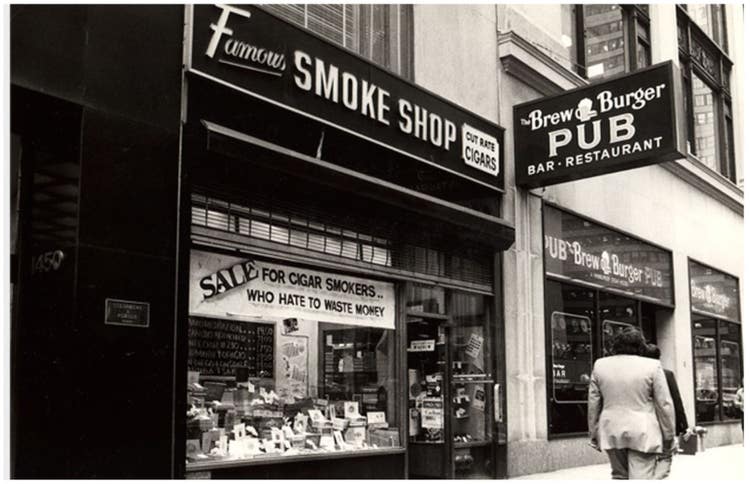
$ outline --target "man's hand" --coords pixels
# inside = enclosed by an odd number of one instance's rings
[[[598,442],[598,439],[594,437],[595,438],[591,438],[589,445],[597,451],[600,452],[601,450],[600,446]]]
[[[667,440],[663,440],[663,446],[662,453],[665,454],[673,454],[677,452],[677,443],[676,439],[671,439]]]

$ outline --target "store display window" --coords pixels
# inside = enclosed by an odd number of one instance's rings
[[[586,409],[589,379],[594,357],[594,339],[596,332],[595,292],[589,289],[547,280],[546,290],[550,346],[548,350],[550,374],[548,380],[550,385],[549,392],[550,429],[552,433],[573,433],[587,431]]]
[[[187,453],[188,468],[194,463],[277,458],[394,448],[402,446],[397,388],[397,356],[395,338],[394,286],[389,283],[240,257],[194,251],[191,255],[191,286],[190,315],[187,326],[188,336]]]
[[[611,355],[614,336],[631,326],[641,329],[649,342],[654,342],[654,324],[657,307],[633,299],[558,281],[548,280],[546,286],[549,344],[548,358],[550,371],[549,381],[550,401],[550,430],[552,434],[569,434],[587,432],[587,404],[590,376],[595,359]]]
[[[740,320],[738,280],[727,274],[691,260],[689,266],[690,274],[694,365],[696,421],[701,424],[741,418],[740,408],[735,404],[737,390],[742,386],[742,346]]]
[[[411,476],[423,478],[446,478],[488,477],[491,465],[496,425],[502,424],[500,382],[495,378],[494,361],[491,353],[494,342],[490,321],[490,298],[483,295],[412,284],[407,289],[407,341],[409,436],[409,463]],[[428,306],[418,301],[433,301]],[[422,311],[429,307],[433,312]],[[439,312],[445,306],[445,314]]]
[[[545,313],[547,352],[548,425],[550,435],[563,436],[587,433],[587,406],[590,375],[597,358],[611,356],[615,336],[629,327],[639,328],[648,342],[656,344],[656,324],[674,305],[672,255],[669,251],[549,204],[543,206],[545,285]]]

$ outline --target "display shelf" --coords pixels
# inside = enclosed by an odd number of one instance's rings
[[[345,374],[351,374],[370,373],[378,373],[378,370],[362,370],[340,371],[334,371],[326,370],[325,373],[326,375]]]
[[[297,462],[325,460],[356,457],[364,457],[382,455],[389,455],[404,454],[406,450],[403,446],[395,448],[387,448],[360,450],[361,451],[344,450],[332,451],[324,453],[316,453],[292,455],[283,455],[261,456],[251,458],[222,460],[216,460],[186,463],[186,472],[204,471],[216,469],[271,464],[282,464]]]
[[[454,447],[458,449],[464,448],[479,447],[489,445],[492,443],[490,440],[474,440],[476,441],[462,442],[454,442]]]

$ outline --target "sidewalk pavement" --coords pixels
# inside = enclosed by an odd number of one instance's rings
[[[745,473],[744,468],[745,451],[743,445],[733,445],[710,448],[695,455],[685,455],[679,454],[674,457],[669,480],[688,481],[703,481],[710,482],[718,480],[744,480]],[[610,464],[569,468],[552,472],[521,476],[512,479],[531,480],[611,480]]]

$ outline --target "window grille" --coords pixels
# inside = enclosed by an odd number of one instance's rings
[[[489,250],[469,245],[449,247],[434,240],[417,224],[391,220],[387,222],[371,217],[326,213],[313,206],[276,199],[272,201],[258,193],[248,197],[237,197],[200,187],[191,194],[191,223],[193,227],[209,228],[220,238],[225,234],[231,234],[225,241],[246,238],[248,247],[256,240],[276,243],[281,251],[285,247],[302,249],[323,258],[332,256],[372,267],[381,267],[481,286],[485,290],[492,290],[492,255]]]

